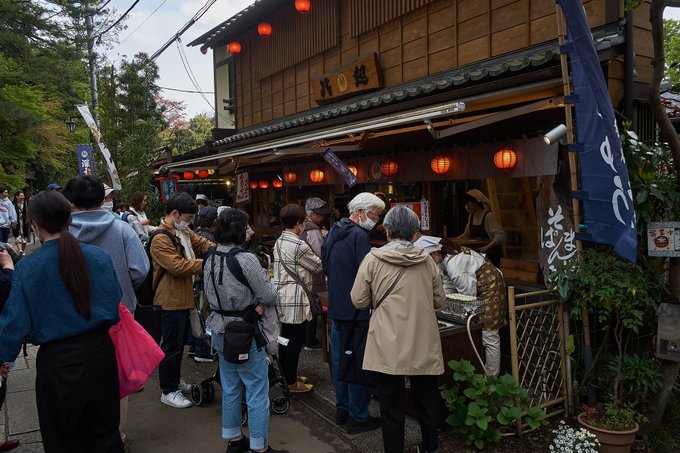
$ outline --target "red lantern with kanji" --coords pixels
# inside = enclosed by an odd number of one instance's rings
[[[207,179],[209,175],[209,174],[208,170],[199,170],[198,175],[200,179]]]
[[[261,189],[267,189],[269,186],[269,182],[266,180],[260,180],[258,184]]]
[[[297,174],[293,171],[287,171],[283,176],[284,181],[288,184],[294,184],[297,180]]]
[[[355,175],[353,176],[357,176],[358,172],[358,170],[356,166],[352,165],[348,165],[349,170]]]
[[[494,156],[494,164],[496,168],[502,171],[507,171],[513,168],[516,164],[517,156],[514,150],[510,149],[512,148],[505,147],[496,152]]]
[[[390,159],[387,160],[381,164],[381,169],[382,173],[386,176],[392,176],[396,174],[398,170],[398,163]]]
[[[272,181],[272,186],[275,188],[280,188],[283,186],[283,182],[277,178]]]
[[[305,14],[309,12],[311,7],[311,1],[309,0],[295,0],[295,7],[298,12],[302,14]]]
[[[249,186],[251,190],[254,190],[258,188],[258,182],[256,181],[250,181]]]
[[[262,22],[258,24],[257,29],[259,35],[262,36],[266,37],[271,35],[272,29],[272,25],[266,22]]]
[[[190,180],[194,179],[194,172],[190,171],[185,171],[183,174],[184,179],[186,180]]]
[[[233,41],[228,44],[228,49],[230,53],[235,54],[239,54],[241,51],[241,45],[239,42]]]
[[[309,177],[310,175],[310,179],[313,183],[317,184],[322,182],[324,178],[324,172],[318,168],[311,171]]]
[[[449,169],[451,165],[451,161],[449,157],[445,155],[439,155],[431,160],[431,167],[433,171],[437,174],[442,174],[446,173]]]

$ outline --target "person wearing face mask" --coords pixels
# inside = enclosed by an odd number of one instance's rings
[[[134,288],[140,285],[145,279],[150,267],[147,255],[142,244],[131,226],[118,220],[107,207],[107,196],[111,201],[115,191],[94,176],[79,176],[69,181],[62,192],[74,207],[69,232],[81,242],[99,247],[108,253],[112,260],[115,272],[123,292],[120,302],[134,315],[137,304]],[[126,441],[125,435],[127,418],[128,398],[120,399],[120,430],[121,438]]]
[[[375,225],[385,207],[384,202],[373,193],[363,192],[354,197],[347,205],[351,216],[342,219],[331,228],[322,247],[321,256],[324,271],[327,275],[328,297],[328,317],[332,320],[331,341],[332,371],[336,394],[336,425],[347,425],[348,433],[355,434],[380,428],[380,420],[369,415],[368,409],[371,393],[370,388],[338,381],[338,373],[341,350],[341,332],[342,324],[351,323],[354,317],[355,311],[350,295],[360,264],[371,248],[368,233]],[[368,323],[368,312],[361,312],[358,318],[359,322]]]
[[[198,209],[192,197],[185,193],[178,193],[168,200],[165,207],[165,214],[158,229],[168,233],[158,234],[151,239],[150,253],[153,264],[153,287],[157,288],[154,294],[154,304],[162,306],[162,340],[161,347],[165,355],[159,367],[159,377],[162,393],[161,402],[174,408],[188,408],[193,403],[182,395],[182,391],[189,391],[189,386],[185,384],[180,386],[180,372],[189,310],[194,308],[193,289],[193,276],[203,273],[203,260],[199,258],[203,256],[214,243],[200,236],[189,229],[189,225]]]
[[[114,203],[114,198],[117,194],[117,191],[106,184],[104,184],[104,191],[105,197],[103,203],[101,204],[101,208],[109,212],[113,213]]]
[[[289,340],[288,345],[280,345],[279,350],[283,375],[292,393],[310,392],[314,387],[306,382],[306,378],[297,375],[297,371],[300,353],[306,339],[306,321],[312,320],[312,313],[307,293],[313,291],[313,275],[322,272],[322,263],[308,244],[298,237],[304,230],[306,217],[304,208],[296,204],[288,204],[280,210],[280,221],[285,229],[274,245],[274,283],[279,296],[278,305],[279,320],[281,321],[281,336]],[[301,287],[301,282],[306,288]]]

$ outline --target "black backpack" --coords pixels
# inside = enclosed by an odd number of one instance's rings
[[[145,247],[146,253],[150,264],[149,271],[145,279],[140,286],[136,288],[135,292],[138,304],[143,306],[148,305],[153,305],[154,301],[154,295],[157,288],[165,274],[165,269],[161,269],[160,277],[156,285],[153,284],[153,262],[150,251],[153,238],[158,235],[161,234],[165,235],[170,238],[175,248],[179,248],[181,254],[184,255],[182,247],[177,237],[166,229],[159,228],[151,233]]]

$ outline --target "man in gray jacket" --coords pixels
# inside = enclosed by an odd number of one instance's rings
[[[69,231],[81,242],[99,247],[106,251],[110,256],[122,290],[122,302],[134,316],[137,301],[134,289],[144,281],[149,270],[150,266],[145,250],[139,238],[130,225],[117,219],[110,210],[101,209],[105,198],[105,190],[104,185],[98,178],[90,176],[81,176],[71,179],[62,192],[74,206],[74,210]],[[127,405],[128,397],[121,399],[120,414],[120,428],[121,438],[125,442],[125,433],[127,417]]]

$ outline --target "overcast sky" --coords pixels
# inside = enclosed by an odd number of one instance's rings
[[[124,54],[129,60],[138,52],[154,53],[201,9],[207,0],[145,0],[139,2],[129,15],[126,24],[128,28],[120,33],[120,43],[118,47],[107,52],[109,60],[119,62]],[[182,46],[188,62],[201,90],[205,92],[213,92],[212,53],[202,55],[198,47],[186,47],[187,44],[251,4],[253,0],[217,0],[203,17],[182,35]],[[186,90],[196,90],[184,68],[177,45],[173,43],[157,60],[160,76],[159,85],[163,87]],[[205,94],[209,104],[198,94],[187,93],[165,90],[161,94],[167,99],[184,101],[188,118],[203,113],[214,114],[213,94]],[[128,9],[134,0],[112,0],[109,5],[117,9],[119,14]],[[666,8],[665,17],[680,20],[680,8]]]

